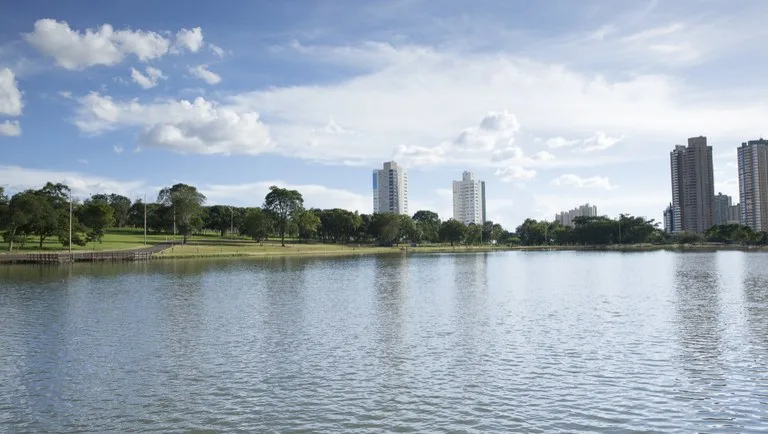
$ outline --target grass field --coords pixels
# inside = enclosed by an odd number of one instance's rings
[[[89,243],[85,246],[81,246],[73,245],[73,251],[95,251],[118,250],[130,249],[144,247],[144,240],[143,229],[111,229],[107,231],[102,242],[94,244]],[[42,250],[39,247],[39,241],[37,237],[29,236],[24,247],[21,249],[18,243],[14,243],[14,252],[26,253],[39,252],[46,252],[67,251],[66,247],[62,246],[57,237],[49,237],[44,241]],[[146,242],[150,245],[165,242],[172,238],[165,235],[148,234]],[[4,253],[8,253],[8,243],[0,243],[0,250]]]

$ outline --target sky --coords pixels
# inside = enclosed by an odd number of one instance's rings
[[[713,147],[716,191],[738,197],[736,149],[742,142],[768,136],[767,25],[768,1],[660,0],[621,2],[610,0],[473,0],[377,0],[193,1],[69,2],[32,0],[0,3],[0,185],[10,192],[39,187],[47,181],[68,183],[78,198],[105,191],[153,200],[161,188],[180,182],[195,185],[211,203],[259,207],[270,184],[297,189],[304,195],[306,206],[372,212],[371,171],[390,159],[409,168],[409,210],[431,209],[445,219],[452,215],[452,183],[467,169],[486,182],[488,218],[513,229],[527,217],[552,220],[555,213],[589,202],[603,215],[633,214],[659,220],[670,199],[669,150],[691,137],[705,135]]]

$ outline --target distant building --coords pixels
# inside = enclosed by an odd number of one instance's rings
[[[679,207],[675,208],[671,202],[668,207],[664,211],[663,215],[664,221],[664,228],[665,232],[672,234],[673,233],[678,233],[682,231],[681,226],[680,209]]]
[[[768,231],[768,140],[760,139],[744,143],[737,150],[738,167],[741,213],[740,223],[748,226],[754,231]]]
[[[722,193],[718,193],[714,198],[714,225],[722,225],[727,223],[729,219],[729,211],[732,206],[732,198],[727,195],[723,195]]]
[[[741,204],[737,204],[729,207],[728,212],[728,216],[726,222],[728,224],[741,224]]]
[[[714,184],[712,152],[712,147],[707,145],[707,139],[703,136],[688,139],[688,147],[677,145],[670,155],[672,198],[672,218],[681,220],[679,226],[675,220],[672,226],[676,232],[683,231],[703,233],[714,224]]]
[[[472,172],[467,171],[463,172],[461,181],[453,181],[452,185],[453,195],[453,218],[467,225],[472,223],[482,225],[486,220],[486,211],[485,182],[476,180]]]
[[[382,164],[384,169],[377,169],[373,170],[372,182],[373,190],[373,207],[374,213],[382,213],[391,212],[399,214],[408,214],[408,186],[407,170],[393,161]]]
[[[564,226],[573,226],[573,219],[577,217],[597,217],[597,210],[596,206],[587,203],[578,207],[568,211],[564,211],[555,215],[555,220]]]

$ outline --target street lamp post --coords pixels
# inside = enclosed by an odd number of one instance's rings
[[[147,243],[147,210],[146,193],[144,196],[144,244],[146,247]]]

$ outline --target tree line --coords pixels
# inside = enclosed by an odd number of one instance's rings
[[[206,197],[192,185],[178,184],[160,190],[156,202],[146,203],[117,194],[96,194],[83,201],[70,201],[70,187],[60,183],[48,183],[41,188],[22,191],[9,198],[0,186],[0,230],[10,250],[23,245],[33,236],[40,249],[47,238],[56,238],[64,247],[70,243],[70,205],[72,209],[72,244],[81,246],[102,241],[106,228],[115,227],[143,228],[145,224],[149,232],[180,235],[185,243],[190,235],[213,231],[222,236],[246,236],[259,243],[273,236],[279,237],[283,246],[287,237],[306,242],[375,244],[387,246],[403,243],[444,243],[469,245],[488,244],[536,246],[541,245],[580,245],[690,243],[706,241],[729,243],[767,244],[767,233],[754,233],[747,226],[737,225],[714,226],[705,234],[680,234],[671,236],[663,232],[656,221],[623,214],[617,219],[606,217],[576,217],[570,227],[554,222],[527,219],[512,232],[491,221],[466,225],[454,219],[443,220],[433,211],[421,210],[410,216],[391,213],[362,214],[339,208],[331,209],[305,208],[303,197],[299,191],[272,186],[259,207],[238,207],[222,205],[205,206]]]

